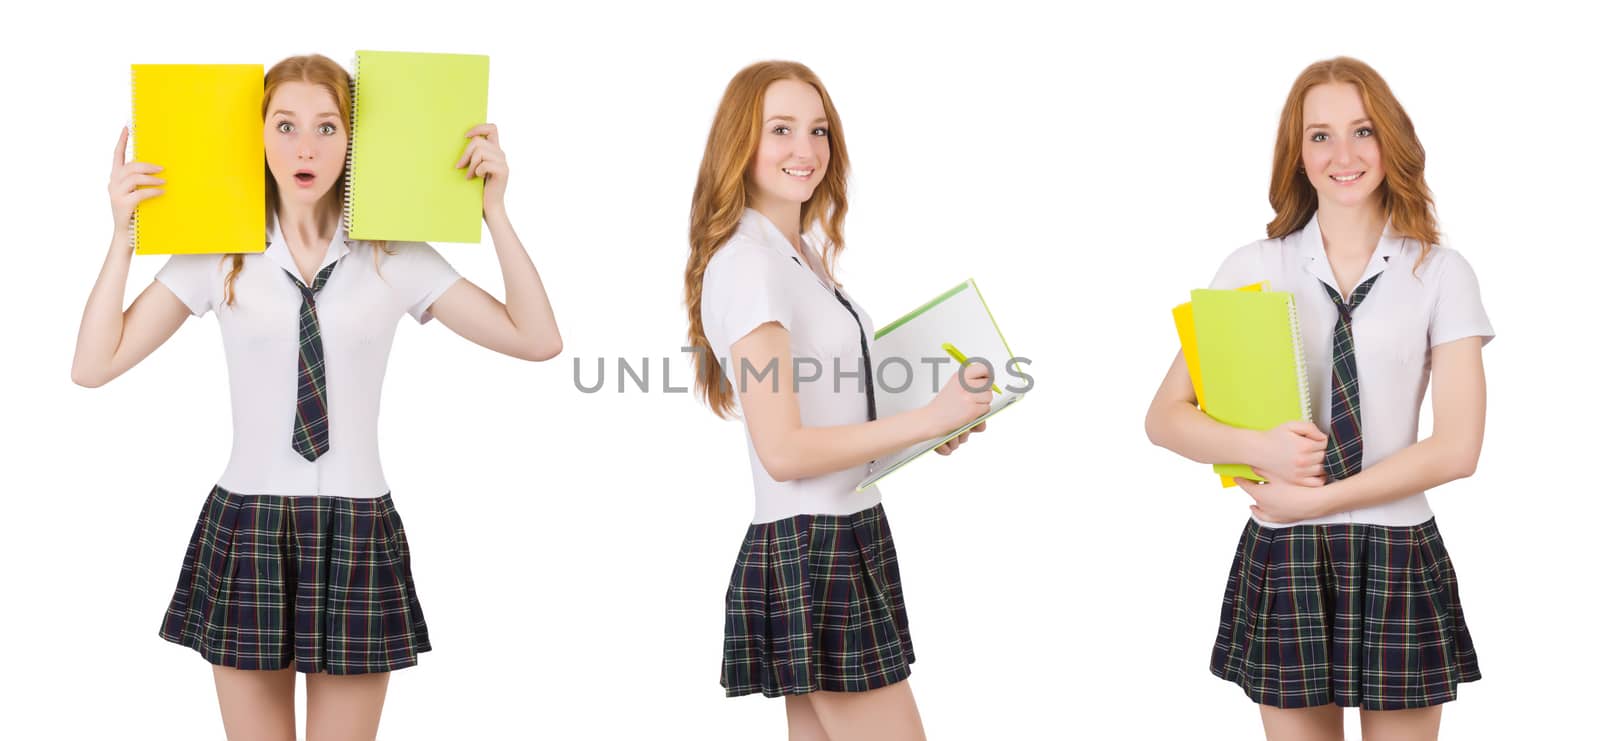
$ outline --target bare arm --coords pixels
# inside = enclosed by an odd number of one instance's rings
[[[174,334],[190,314],[189,310],[166,286],[153,281],[124,312],[121,306],[131,255],[131,250],[114,239],[109,254],[87,302],[81,324],[71,372],[73,382],[86,387],[98,387],[119,376],[141,361]]]
[[[444,325],[459,335],[481,346],[510,356],[532,361],[548,360],[559,354],[563,345],[553,311],[537,271],[504,214],[486,215],[499,260],[507,298],[503,304],[467,279],[459,280],[435,301],[430,310]]]
[[[1430,435],[1350,478],[1333,483],[1322,490],[1329,501],[1330,513],[1373,506],[1400,499],[1474,473],[1483,443],[1486,412],[1486,382],[1482,359],[1482,337],[1467,337],[1431,349],[1433,427]]]
[[[1238,463],[1259,460],[1259,434],[1255,431],[1231,427],[1216,421],[1197,408],[1196,396],[1181,351],[1170,367],[1147,411],[1145,429],[1151,442],[1200,463]]]
[[[509,172],[503,152],[499,149],[497,129],[491,124],[484,124],[467,133],[471,140],[456,167],[466,169],[467,177],[485,177],[484,215],[499,261],[506,297],[504,304],[468,280],[459,280],[437,299],[430,310],[444,325],[461,336],[484,347],[510,356],[532,361],[548,360],[559,354],[563,344],[550,302],[537,271],[510,223],[504,204],[505,185]]]
[[[1484,435],[1486,400],[1485,381],[1481,356],[1482,338],[1469,337],[1432,348],[1434,426],[1430,436],[1411,445],[1358,474],[1313,491],[1292,485],[1240,483],[1241,488],[1257,502],[1251,510],[1260,520],[1289,522],[1374,506],[1404,498],[1455,479],[1470,476],[1475,470]]]
[[[161,168],[146,163],[124,163],[128,131],[124,127],[114,154],[111,181],[108,187],[112,202],[114,231],[108,254],[85,306],[71,371],[72,380],[81,386],[94,387],[104,385],[141,361],[174,334],[189,315],[188,309],[168,288],[153,281],[124,312],[122,306],[132,254],[132,242],[128,224],[139,202],[160,195],[163,189],[138,187],[161,185],[165,181],[153,175]]]
[[[760,371],[771,366],[775,376],[765,376],[758,382],[752,372],[744,383],[733,384],[759,459],[770,476],[779,481],[807,478],[856,467],[954,429],[984,414],[990,405],[989,373],[976,363],[966,368],[967,386],[977,391],[967,392],[954,375],[934,401],[920,409],[869,422],[826,427],[803,427],[794,386],[789,332],[776,322],[767,322],[751,332],[730,347],[732,369],[747,367]]]
[[[1192,460],[1203,463],[1244,463],[1305,486],[1321,485],[1321,467],[1327,437],[1310,422],[1289,422],[1270,430],[1261,431],[1232,427],[1215,420],[1196,407],[1196,395],[1181,352],[1176,357],[1148,409],[1145,424],[1147,435],[1151,442]]]

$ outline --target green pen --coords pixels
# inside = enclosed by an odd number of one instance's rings
[[[953,344],[947,342],[942,344],[942,349],[960,364],[964,366],[969,362],[967,357],[956,348]],[[996,394],[1002,394],[1001,389],[995,384],[991,384],[991,387]]]

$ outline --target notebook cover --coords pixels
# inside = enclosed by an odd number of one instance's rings
[[[1260,430],[1269,429],[1289,420],[1309,420],[1309,396],[1292,292],[1249,292],[1201,289],[1192,292],[1196,349],[1206,392],[1206,414],[1230,426]],[[1244,464],[1217,464],[1213,469],[1220,475],[1257,479]]]
[[[995,382],[1003,388],[1017,381],[1007,374],[1006,362],[1014,357],[975,281],[968,279],[875,331],[871,352],[873,363],[879,372],[875,376],[877,408],[880,419],[927,405],[959,366],[942,350],[942,344],[950,342],[970,358],[987,360],[993,367]],[[857,484],[857,491],[865,490],[930,450],[1020,400],[1025,394],[1008,391],[994,397],[989,413],[963,427],[918,443],[877,461],[880,468]]]
[[[1203,383],[1198,358],[1198,351],[1196,346],[1192,302],[1186,302],[1173,308],[1172,312],[1176,329],[1179,336],[1182,353],[1196,396],[1198,408],[1206,409]],[[1235,290],[1244,291],[1259,292],[1270,289],[1268,282],[1264,281],[1241,287]]]
[[[136,254],[210,254],[262,252],[265,248],[265,167],[261,113],[264,70],[260,64],[134,64],[131,69],[133,104],[131,135],[134,160],[161,166],[164,194],[138,204],[132,226]]]
[[[488,56],[404,52],[358,51],[354,68],[353,137],[349,154],[349,186],[346,209],[347,229],[353,239],[477,243],[481,240],[483,179],[466,177],[466,170],[454,168],[468,142],[465,133],[487,120],[489,60]]]
[[[1196,397],[1198,409],[1206,409],[1203,384],[1198,359],[1198,351],[1195,345],[1195,337],[1192,302],[1186,302],[1173,308],[1172,312],[1176,329],[1179,336],[1182,353]],[[1241,287],[1235,290],[1258,292],[1271,289],[1268,281],[1262,281]],[[1221,485],[1225,488],[1235,486],[1231,476],[1221,476]]]

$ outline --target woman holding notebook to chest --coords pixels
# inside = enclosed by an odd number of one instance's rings
[[[1258,703],[1269,739],[1342,739],[1342,707],[1360,707],[1363,738],[1416,739],[1437,737],[1442,703],[1455,699],[1458,684],[1480,678],[1449,559],[1423,492],[1474,472],[1484,433],[1485,384],[1480,348],[1493,337],[1472,269],[1458,252],[1441,246],[1430,194],[1423,178],[1423,151],[1406,114],[1377,72],[1356,60],[1340,58],[1311,65],[1295,82],[1281,117],[1270,190],[1276,216],[1268,226],[1268,239],[1247,245],[1226,258],[1211,287],[1228,290],[1267,280],[1271,290],[1291,292],[1299,317],[1315,423],[1292,421],[1265,432],[1228,427],[1196,409],[1194,388],[1180,353],[1151,404],[1146,425],[1151,441],[1200,462],[1249,464],[1264,482],[1238,480],[1254,502],[1230,572],[1211,669]],[[1419,408],[1432,369],[1434,431],[1419,443],[1416,436]]]
[[[483,181],[482,213],[499,256],[507,294],[503,304],[460,276],[427,244],[351,240],[341,222],[351,121],[350,80],[345,70],[323,56],[286,58],[266,73],[261,109],[267,175],[268,247],[257,255],[175,255],[126,311],[121,306],[131,255],[129,222],[139,203],[163,194],[159,163],[125,162],[126,130],[116,148],[110,187],[115,229],[111,249],[85,309],[72,371],[76,383],[97,387],[121,375],[168,339],[189,316],[216,311],[228,364],[234,423],[233,455],[201,511],[161,633],[164,639],[193,648],[212,663],[224,724],[230,739],[294,739],[294,673],[308,674],[308,738],[374,738],[390,671],[414,665],[431,646],[411,575],[409,549],[378,461],[376,440],[379,393],[397,320],[407,312],[420,323],[436,316],[449,329],[489,349],[528,360],[548,360],[561,350],[561,338],[538,274],[507,219],[504,197],[509,170],[493,124],[465,132],[456,168]]]
[[[721,684],[729,697],[756,693],[785,698],[790,739],[922,739],[921,723],[907,682],[913,657],[894,546],[876,486],[855,492],[874,461],[980,417],[990,406],[989,371],[976,364],[951,377],[933,402],[913,412],[878,418],[875,407],[871,318],[833,277],[832,264],[841,248],[848,162],[839,115],[814,72],[793,62],[762,62],[743,69],[729,83],[715,116],[695,187],[685,288],[698,391],[720,417],[738,407],[744,417],[756,504],[727,592]],[[967,438],[964,433],[937,450],[946,455]],[[806,359],[821,377],[799,376]]]

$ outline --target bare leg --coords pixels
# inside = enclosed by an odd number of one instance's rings
[[[215,684],[226,736],[229,741],[296,741],[294,700],[295,672],[292,667],[274,671],[245,670],[213,665]]]
[[[809,695],[785,696],[785,703],[788,725],[788,741],[830,741],[830,740],[809,700]]]
[[[335,676],[325,673],[310,674],[307,678],[307,741],[373,741],[376,737],[390,674],[380,673]]]
[[[1263,705],[1259,706],[1266,738],[1270,741],[1343,741],[1343,708],[1332,703],[1309,708],[1285,709]]]
[[[1385,711],[1361,711],[1362,741],[1436,741],[1439,734],[1443,705],[1436,705],[1423,708]]]
[[[907,680],[871,691],[846,693],[818,692],[808,695],[812,707],[831,741],[925,741],[926,737],[909,684]]]

